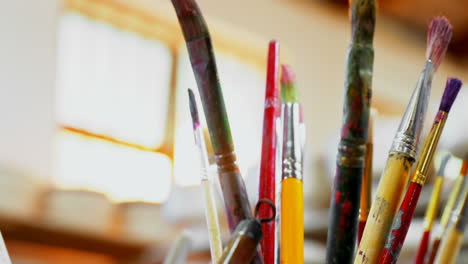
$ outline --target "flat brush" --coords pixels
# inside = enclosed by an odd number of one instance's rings
[[[364,172],[365,162],[365,144],[367,140],[368,132],[369,113],[371,101],[371,92],[374,56],[373,43],[376,13],[376,0],[354,0],[350,2],[351,24],[351,41],[347,55],[347,63],[345,79],[345,92],[343,110],[343,117],[340,140],[338,150],[335,176],[330,207],[330,221],[328,229],[327,241],[326,264],[346,264],[351,263],[355,252],[362,177]]]
[[[282,65],[281,86],[282,109],[283,131],[282,171],[281,194],[281,236],[280,255],[281,263],[289,264],[290,263],[299,264],[304,262],[304,205],[303,194],[302,171],[302,145],[300,129],[300,109],[298,97],[298,92],[296,87],[294,74],[289,66]]]
[[[463,161],[459,176],[457,178],[453,186],[448,200],[444,208],[441,219],[436,231],[436,235],[432,244],[431,250],[426,264],[433,264],[436,256],[438,252],[441,240],[445,233],[446,233],[452,211],[455,206],[457,200],[459,200],[461,190],[462,186],[466,185],[467,180],[468,164],[468,159],[463,160]]]
[[[379,262],[381,264],[391,264],[396,263],[401,249],[404,243],[422,188],[424,186],[430,166],[446,121],[451,108],[457,96],[462,84],[461,80],[454,78],[448,78],[446,86],[439,109],[430,132],[418,161],[415,171],[398,212],[392,224],[391,231]]]
[[[439,206],[440,195],[442,188],[444,180],[444,174],[446,166],[452,155],[448,154],[443,157],[443,158],[438,171],[437,174],[429,203],[427,207],[424,219],[424,229],[423,233],[416,255],[415,259],[414,264],[423,264],[426,256],[429,244],[430,239],[430,235],[433,225]]]
[[[427,41],[426,59],[425,66],[421,74],[402,119],[390,149],[386,166],[380,179],[375,198],[372,204],[368,218],[354,263],[357,264],[377,263],[380,255],[383,249],[390,230],[391,225],[403,196],[408,180],[411,168],[416,158],[423,126],[427,109],[433,76],[440,64],[444,55],[451,37],[451,26],[446,18],[434,18],[431,22],[429,26]]]
[[[277,144],[276,125],[278,117],[280,114],[279,82],[279,42],[272,40],[269,45],[268,54],[266,84],[264,108],[262,147],[259,182],[259,200],[267,199],[275,203],[276,183],[276,158]],[[261,248],[265,263],[274,263],[275,255],[275,220],[262,223],[263,238],[261,241]],[[272,215],[271,209],[266,207],[261,207],[259,211],[259,217],[268,217]]]
[[[201,184],[204,192],[205,204],[205,216],[207,224],[209,236],[210,249],[212,261],[215,263],[219,260],[222,254],[222,245],[215,199],[214,197],[213,184],[208,173],[209,164],[207,151],[202,129],[200,123],[197,106],[194,94],[192,90],[188,88],[190,110],[193,124],[193,131],[196,145],[199,152],[201,167]]]
[[[468,191],[468,187],[465,183],[464,190],[456,208],[452,214],[451,219],[450,227],[446,235],[443,239],[440,248],[441,248],[437,255],[435,262],[437,264],[455,264],[460,251],[460,249],[463,243],[464,231],[465,231],[468,215],[468,203],[467,199]]]

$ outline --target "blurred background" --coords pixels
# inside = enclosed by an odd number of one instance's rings
[[[160,263],[181,230],[190,230],[192,245],[188,263],[209,263],[209,251],[199,179],[198,157],[194,146],[186,93],[187,88],[197,89],[181,32],[169,0],[16,0],[3,2],[0,12],[0,228],[14,263]],[[334,166],[342,109],[345,56],[350,37],[347,0],[244,0],[230,1],[198,0],[212,33],[221,81],[240,165],[252,205],[257,200],[263,100],[265,83],[266,50],[270,39],[280,40],[282,62],[291,64],[296,71],[305,113],[307,132],[305,171],[306,263],[323,263],[324,257],[330,189]],[[375,55],[372,104],[379,114],[375,120],[374,184],[378,182],[393,135],[424,63],[427,25],[431,17],[445,14],[453,24],[454,34],[448,53],[434,80],[428,124],[432,120],[447,77],[452,75],[468,82],[468,1],[446,0],[380,0],[375,42]],[[462,158],[468,158],[467,109],[468,91],[463,91],[447,124],[434,165],[438,168],[442,153],[450,152],[453,156],[444,174],[448,179],[444,189],[444,198],[460,169]],[[421,234],[422,216],[431,188],[428,182],[399,263],[410,263]],[[222,198],[218,191],[219,211],[226,241],[228,236]],[[459,263],[467,263],[468,240],[466,236]]]

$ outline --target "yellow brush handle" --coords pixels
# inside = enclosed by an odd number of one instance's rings
[[[449,199],[446,204],[440,221],[441,231],[444,232],[448,225],[450,218],[451,213],[454,207],[459,193],[460,193],[462,185],[463,185],[464,176],[458,176],[454,185],[453,185]],[[441,236],[443,235],[441,234],[437,234]]]
[[[361,263],[370,264],[378,263],[379,257],[384,247],[393,220],[405,190],[405,187],[408,181],[410,169],[413,162],[407,155],[398,153],[392,153],[388,159],[386,167],[382,176],[376,193],[376,197],[372,204],[364,231],[354,263],[357,264]]]
[[[452,227],[449,231],[446,236],[443,240],[436,258],[435,264],[453,264],[455,263],[461,247],[463,239],[463,233]]]
[[[304,263],[304,216],[303,193],[303,182],[295,178],[288,178],[282,181],[281,206],[281,249],[280,256],[282,264],[300,264]]]
[[[437,213],[440,196],[444,179],[443,177],[438,176],[435,181],[430,200],[429,204],[426,209],[424,227],[425,231],[430,231],[432,228]]]

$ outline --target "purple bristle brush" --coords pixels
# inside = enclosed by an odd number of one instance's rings
[[[388,238],[380,259],[379,264],[394,264],[397,260],[401,249],[404,243],[422,188],[426,181],[429,169],[431,163],[451,107],[455,100],[463,83],[458,78],[448,78],[443,96],[442,97],[440,106],[432,127],[419,158],[415,171],[400,207],[394,220],[392,225],[390,234]]]

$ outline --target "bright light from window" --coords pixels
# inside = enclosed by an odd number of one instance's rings
[[[104,193],[115,201],[135,201],[162,202],[166,200],[170,191],[172,168],[171,160],[166,155],[159,153],[144,151],[77,134],[65,131],[57,132],[55,158],[55,169],[54,178],[58,186],[64,188],[80,188]]]
[[[123,141],[148,147],[155,148],[163,143],[165,134],[171,77],[172,55],[168,47],[158,40],[146,39],[136,34],[118,29],[108,24],[91,20],[86,17],[72,13],[64,15],[61,19],[58,35],[58,59],[57,120],[59,124],[108,136]]]

